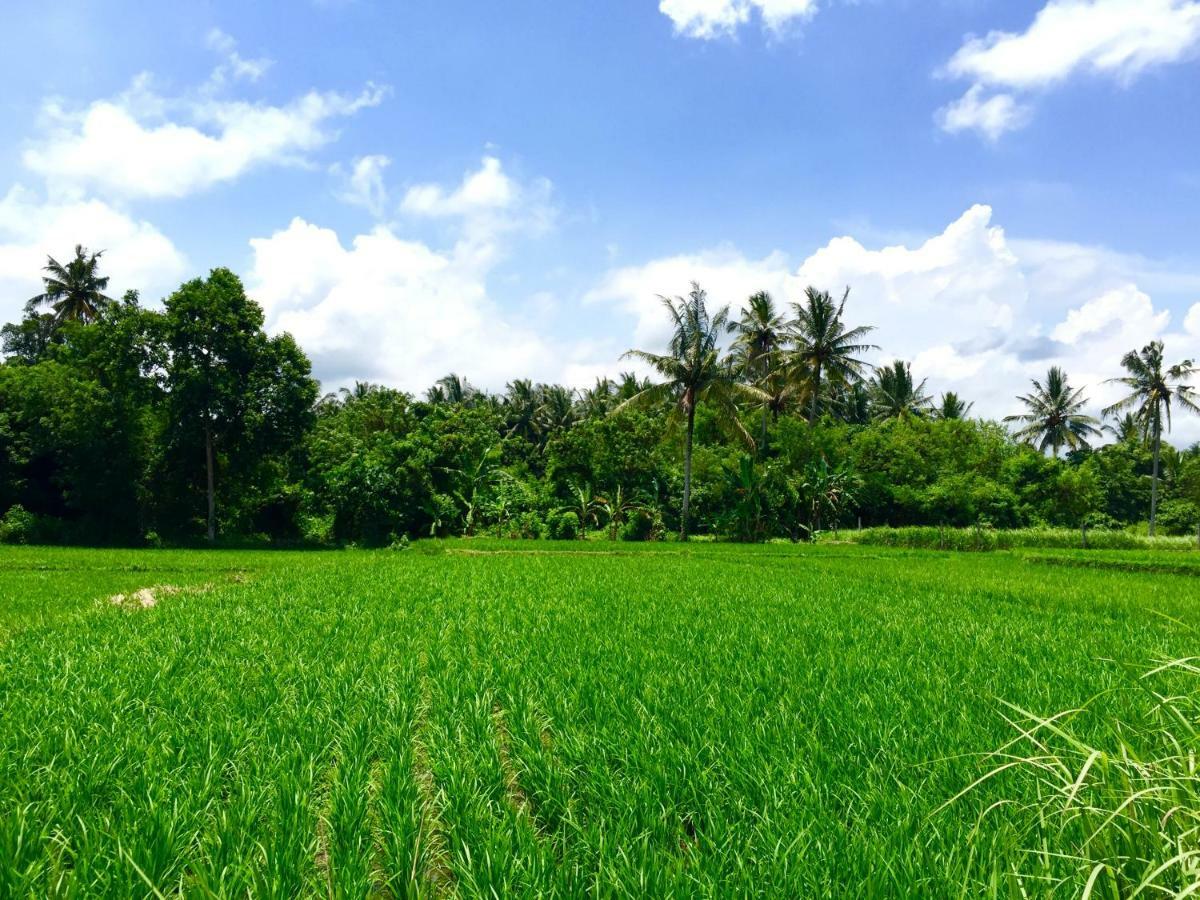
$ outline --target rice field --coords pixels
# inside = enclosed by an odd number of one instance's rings
[[[549,897],[843,896],[848,897],[1125,896],[1178,845],[1183,856],[1156,877],[1158,886],[1182,891],[1193,860],[1195,809],[1171,813],[1195,798],[1195,675],[1184,663],[1143,678],[1156,663],[1197,655],[1200,594],[1193,554],[1011,552],[960,554],[866,546],[527,544],[422,541],[406,552],[109,551],[27,548],[0,549],[0,897]],[[1175,794],[1144,794],[1104,827],[1104,803],[1141,790],[1137,776],[1166,778]],[[1112,838],[1136,813],[1143,830],[1125,843]],[[1129,857],[1095,872],[1103,854]],[[1160,763],[1128,757],[1140,745]]]

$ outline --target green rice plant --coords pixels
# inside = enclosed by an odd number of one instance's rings
[[[1005,704],[1007,720],[1017,735],[987,758],[992,766],[954,801],[993,780],[1002,780],[1013,794],[987,808],[972,837],[985,833],[986,817],[1001,811],[1006,822],[1015,825],[1018,851],[1008,859],[1003,894],[1015,896],[1078,896],[1086,898],[1185,897],[1200,893],[1200,771],[1196,768],[1200,741],[1200,670],[1195,659],[1176,659],[1130,676],[1132,683],[1113,689],[1134,695],[1133,715],[1117,719],[1103,715],[1108,696],[1100,695],[1082,707],[1049,716],[1038,715],[1013,704]],[[1098,718],[1099,731],[1085,736],[1077,726],[1082,717]]]
[[[961,528],[914,526],[901,528],[879,527],[843,532],[844,539],[858,544],[919,549],[965,551],[985,551],[1027,548],[1056,549],[1129,550],[1197,550],[1195,538],[1177,537],[1161,537],[1151,538],[1126,531],[1096,529],[1087,531],[1086,546],[1080,530],[1047,528],[1013,529],[995,529],[983,527]]]
[[[1155,705],[1105,659],[1183,658],[1191,654],[1200,613],[1194,573],[1180,570],[1194,556],[1167,551],[1058,549],[1021,553],[954,554],[885,546],[634,542],[513,542],[473,539],[416,542],[410,552],[114,551],[5,547],[0,554],[0,897],[407,897],[750,896],[954,897],[1043,891],[1028,849],[1070,847],[1044,809],[1048,787],[1009,768],[935,813],[981,772],[974,752],[1007,743],[1009,726],[994,714],[996,696],[1027,710],[1071,708],[1100,693],[1069,725],[1076,741],[1113,752],[1112,723],[1147,722]],[[152,605],[110,603],[111,594],[178,585]],[[1183,697],[1186,672],[1180,667],[1154,676],[1163,697]],[[1075,878],[1082,869],[1058,860],[1055,878]]]

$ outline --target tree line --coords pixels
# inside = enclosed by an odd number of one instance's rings
[[[713,308],[698,284],[685,297],[661,298],[671,331],[666,347],[627,353],[655,376],[648,379],[629,372],[579,391],[515,378],[502,393],[484,392],[452,373],[418,396],[368,383],[321,396],[308,359],[290,335],[267,336],[262,311],[228,268],[186,282],[152,310],[132,290],[116,301],[108,296],[101,255],[78,247],[66,265],[49,258],[42,293],[27,302],[23,319],[0,328],[0,540],[124,544],[207,541],[385,545],[413,536],[457,534],[573,538],[599,532],[613,539],[642,540],[705,533],[741,540],[802,539],[853,525],[1132,526],[1183,533],[1200,524],[1200,444],[1182,451],[1168,444],[1173,412],[1199,410],[1191,360],[1168,364],[1161,342],[1131,351],[1122,359],[1124,396],[1097,420],[1085,414],[1086,396],[1056,367],[1017,400],[1022,410],[999,423],[971,417],[972,404],[951,391],[933,398],[905,360],[870,366],[872,327],[847,322],[848,290],[839,298],[814,288],[784,307],[764,292],[751,296],[735,319],[727,307]]]

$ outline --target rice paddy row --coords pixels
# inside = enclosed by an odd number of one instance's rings
[[[1007,771],[946,804],[996,763],[983,754],[1012,740],[1005,702],[1044,715],[1091,703],[1071,726],[1081,740],[1109,735],[1109,721],[1144,719],[1145,701],[1124,667],[1194,654],[1200,597],[1195,575],[1115,566],[1048,565],[1008,554],[962,555],[880,548],[698,545],[609,553],[613,545],[528,545],[453,541],[404,552],[262,553],[11,549],[0,557],[0,896],[888,896],[975,896],[1015,891],[1013,877],[1029,871],[1038,783]],[[153,606],[107,602],[113,594],[170,584]]]

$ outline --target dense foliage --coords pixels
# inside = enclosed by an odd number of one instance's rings
[[[724,309],[710,311],[702,289],[664,303],[676,328],[666,354],[630,351],[659,374],[653,382],[627,374],[580,391],[515,378],[502,394],[489,394],[450,374],[420,397],[368,383],[321,397],[306,357],[289,335],[267,336],[262,311],[229,269],[189,281],[153,310],[131,292],[118,302],[104,296],[97,255],[78,248],[74,262],[47,266],[46,293],[30,300],[24,320],[3,327],[0,372],[0,541],[150,544],[200,540],[389,544],[407,536],[473,534],[533,538],[602,534],[613,539],[645,540],[690,531],[749,541],[775,537],[807,539],[821,531],[856,526],[1122,527],[1144,522],[1154,503],[1158,528],[1168,533],[1194,533],[1200,522],[1200,446],[1178,451],[1166,442],[1171,408],[1194,409],[1190,360],[1163,370],[1161,344],[1126,357],[1130,395],[1108,446],[1091,445],[1099,424],[1081,413],[1082,395],[1057,368],[1026,397],[1016,437],[998,423],[968,418],[971,404],[951,392],[934,401],[903,360],[873,370],[860,360],[870,328],[845,322],[847,301],[811,289],[787,317],[766,294],[755,295],[735,322]]]

